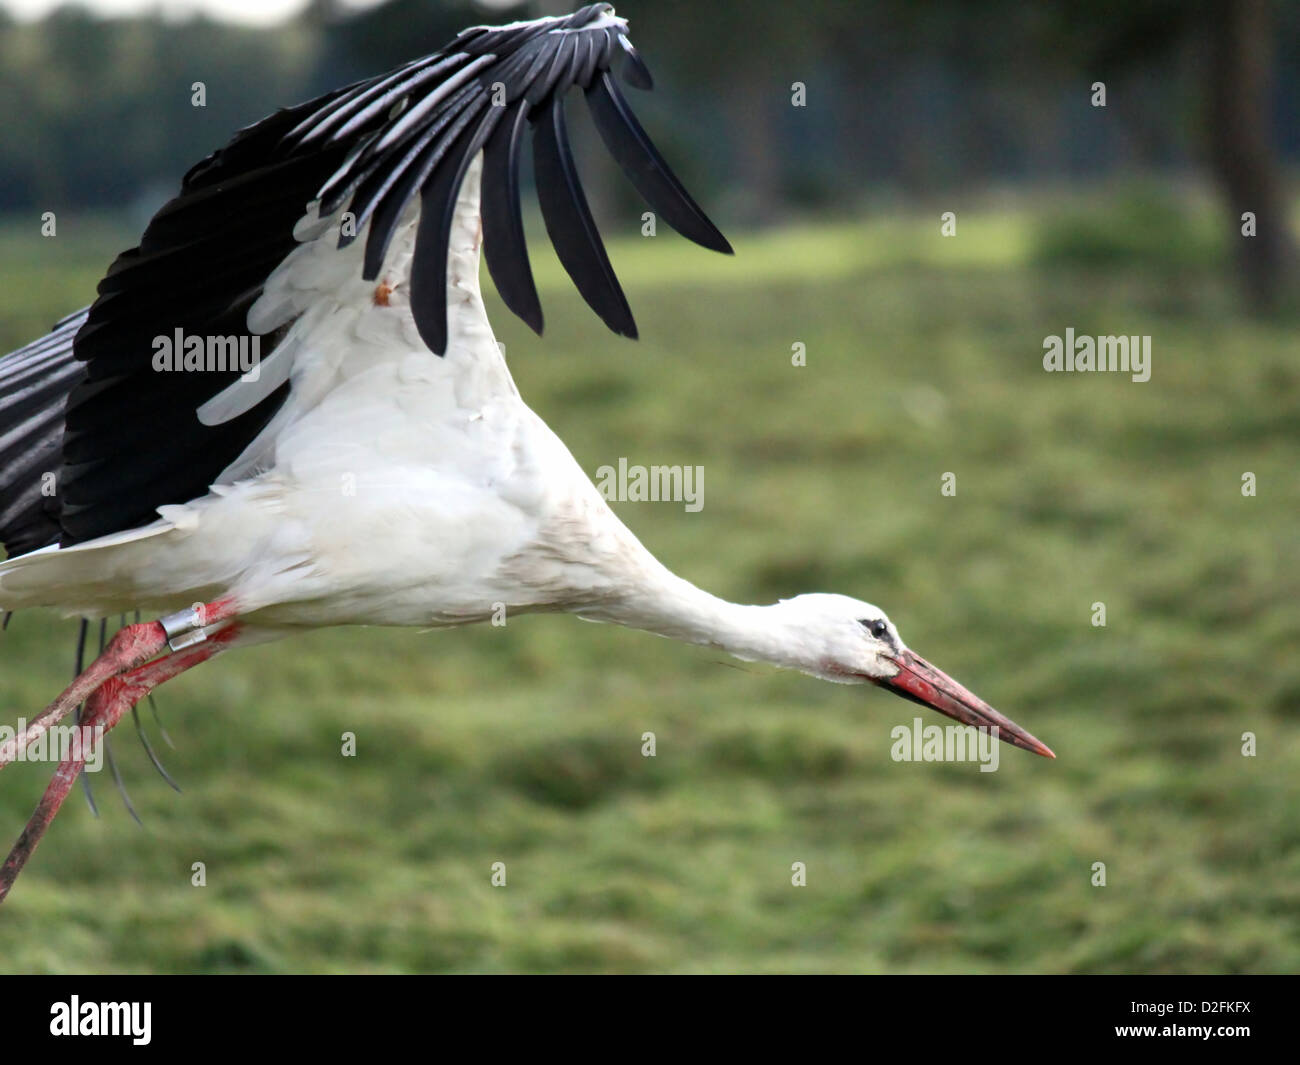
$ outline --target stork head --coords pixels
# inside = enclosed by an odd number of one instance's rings
[[[856,684],[869,682],[968,725],[995,729],[998,739],[1047,757],[1056,757],[1049,748],[950,677],[906,647],[893,624],[879,607],[847,596],[827,594],[810,594],[783,601],[778,605],[793,630],[799,632],[799,669],[835,683]]]

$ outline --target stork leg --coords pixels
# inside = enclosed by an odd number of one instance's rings
[[[239,625],[230,625],[191,649],[175,652],[165,657],[146,662],[103,681],[86,700],[86,712],[81,721],[81,728],[100,729],[99,739],[106,740],[106,735],[128,711],[157,686],[228,648],[240,633]],[[25,863],[34,851],[68,795],[90,752],[75,743],[67,756],[60,764],[28,823],[0,869],[0,903],[4,900]]]
[[[20,748],[32,742],[68,713],[83,703],[104,683],[148,662],[168,646],[168,635],[160,620],[127,626],[118,632],[99,656],[44,711],[28,724],[23,733],[0,745],[0,770],[16,759]],[[236,610],[231,600],[220,600],[211,604],[197,604],[195,610],[201,613],[205,625],[210,625],[235,617]]]

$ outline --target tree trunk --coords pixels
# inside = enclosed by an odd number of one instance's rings
[[[1294,245],[1288,224],[1286,196],[1278,160],[1270,136],[1270,97],[1273,73],[1273,23],[1271,0],[1211,0],[1209,7],[1209,51],[1208,120],[1211,165],[1222,188],[1231,217],[1230,233],[1247,298],[1256,310],[1269,311],[1281,305],[1294,264]],[[1242,235],[1244,212],[1255,214],[1255,237]]]

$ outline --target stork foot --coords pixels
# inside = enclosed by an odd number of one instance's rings
[[[0,770],[15,760],[20,749],[35,740],[76,707],[83,704],[106,681],[147,663],[166,648],[175,635],[176,627],[165,624],[172,619],[134,624],[120,629],[102,652],[44,711],[29,723],[24,731],[0,746]],[[235,610],[229,600],[208,604],[198,604],[194,609],[195,616],[207,626],[234,617]],[[189,644],[171,643],[176,650]]]
[[[0,868],[0,903],[5,899],[17,877],[61,807],[96,744],[120,721],[121,717],[160,684],[210,658],[230,646],[240,632],[239,625],[229,625],[202,642],[155,660],[149,660],[168,644],[167,633],[159,621],[123,628],[102,654],[27,730],[22,742],[45,731],[71,709],[85,701],[86,711],[68,755],[59,765],[24,830]],[[1,759],[17,739],[0,750]]]

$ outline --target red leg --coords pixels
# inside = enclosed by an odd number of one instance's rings
[[[83,703],[108,679],[119,676],[149,661],[167,647],[168,637],[161,623],[155,621],[127,626],[119,631],[100,655],[62,694],[28,725],[24,733],[0,746],[0,770],[16,759],[19,748],[33,741],[74,708]],[[235,609],[230,600],[220,600],[213,604],[198,604],[205,624],[214,624],[235,616]]]
[[[81,727],[102,729],[101,738],[141,699],[160,684],[212,657],[229,646],[239,634],[239,626],[231,625],[193,647],[154,661],[149,661],[102,681],[87,700]],[[61,762],[31,818],[0,869],[0,903],[4,900],[25,863],[34,851],[72,788],[85,763],[88,752],[74,746],[68,756]],[[151,626],[131,626],[146,629]]]

